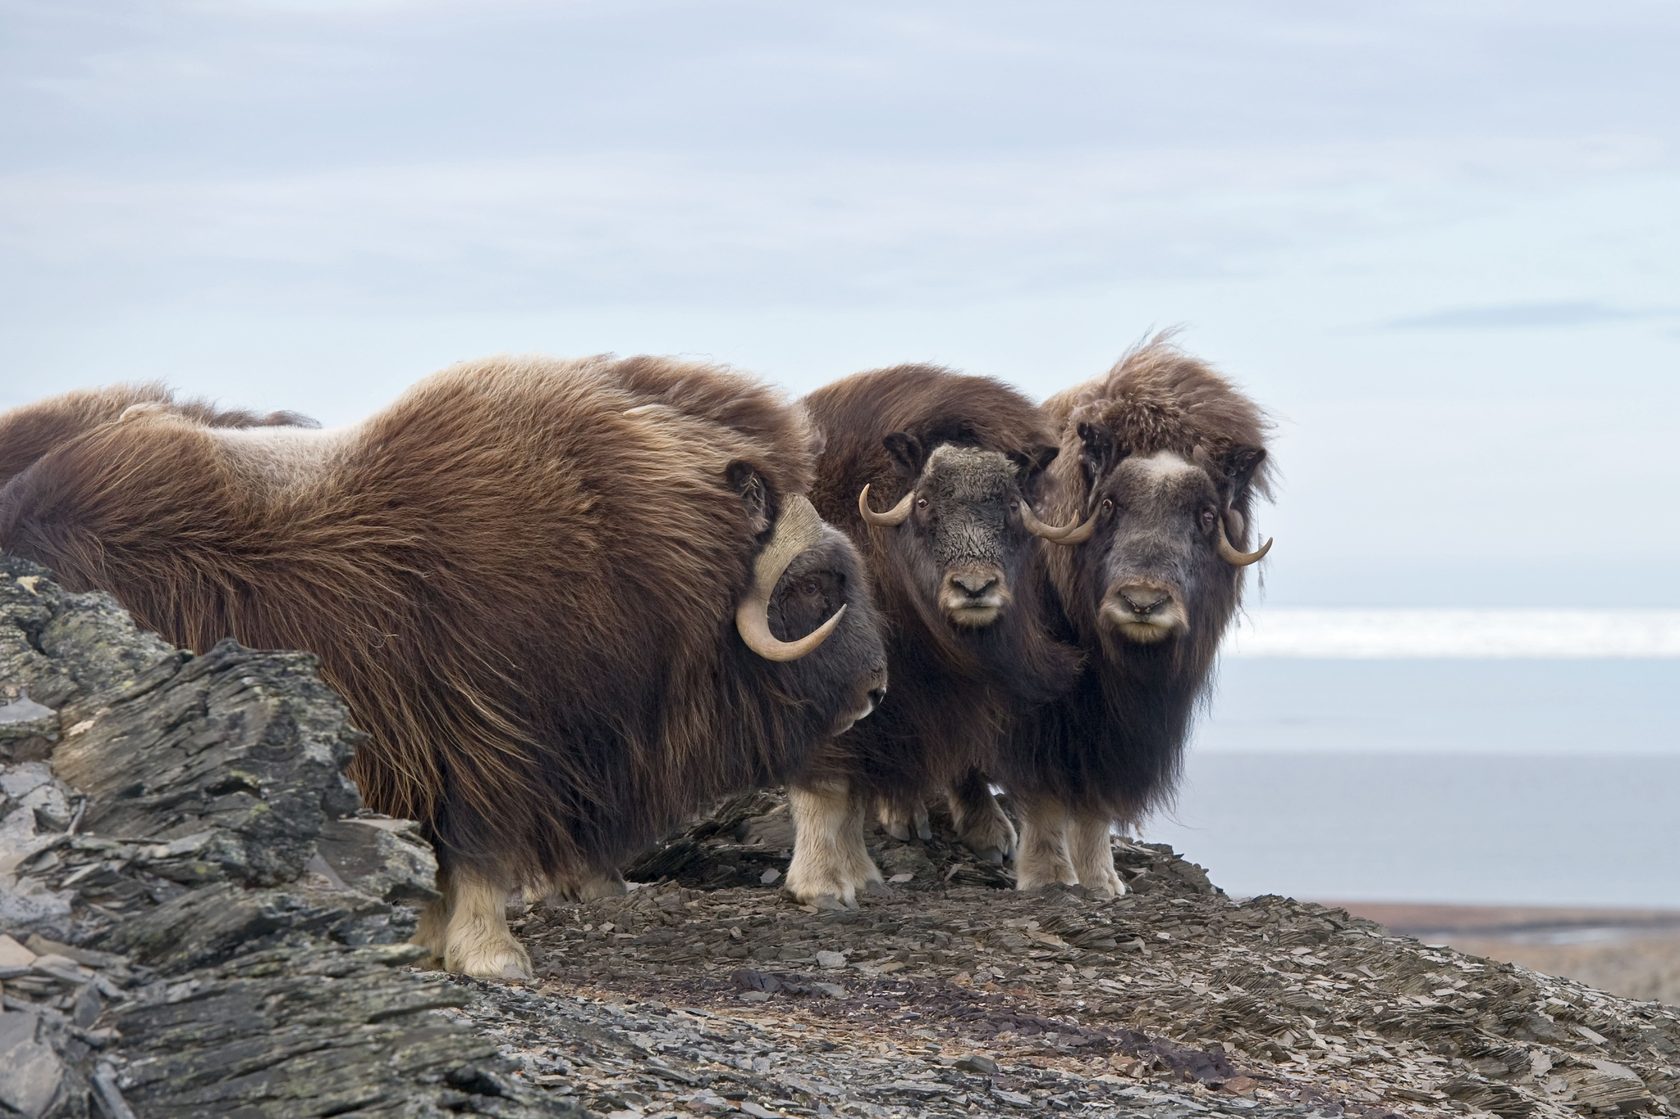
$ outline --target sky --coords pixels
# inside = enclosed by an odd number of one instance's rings
[[[1023,4],[573,2],[276,0],[0,3],[0,408],[79,386],[155,377],[235,405],[303,410],[331,425],[369,414],[432,369],[490,353],[671,353],[724,361],[801,393],[849,372],[916,359],[1004,377],[1037,399],[1101,373],[1133,342],[1164,327],[1247,389],[1278,421],[1273,454],[1285,482],[1260,527],[1277,537],[1262,602],[1277,606],[1680,607],[1680,517],[1680,66],[1680,9],[1666,2]]]

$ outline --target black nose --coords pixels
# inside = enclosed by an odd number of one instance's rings
[[[1138,616],[1147,616],[1170,601],[1170,595],[1159,590],[1133,587],[1120,589],[1117,593],[1129,609]]]
[[[981,574],[962,573],[951,576],[951,581],[967,593],[971,598],[979,598],[989,593],[996,587],[998,580],[996,576]]]
[[[884,686],[872,689],[868,693],[868,697],[874,707],[879,708],[887,693],[887,688]]]

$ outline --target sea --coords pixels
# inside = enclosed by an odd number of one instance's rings
[[[1178,802],[1137,829],[1140,838],[1170,844],[1209,869],[1215,882],[1238,897],[1274,893],[1310,899],[1680,909],[1680,610],[1260,610],[1243,620],[1226,645],[1215,692],[1193,738]]]

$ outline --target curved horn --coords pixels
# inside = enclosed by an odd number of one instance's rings
[[[1082,523],[1076,523],[1061,527],[1047,525],[1038,518],[1024,498],[1019,504],[1023,525],[1034,535],[1058,545],[1071,546],[1084,542],[1093,536],[1099,513],[1094,513]]]
[[[792,641],[784,641],[774,635],[769,626],[768,612],[771,596],[782,575],[798,554],[818,542],[822,532],[822,521],[807,499],[801,496],[787,498],[770,539],[755,560],[752,584],[737,606],[735,617],[736,627],[744,644],[757,655],[774,662],[786,662],[804,657],[819,647],[836,629],[846,609],[844,604],[811,633]]]
[[[870,486],[866,484],[860,492],[858,500],[858,508],[865,522],[874,525],[888,527],[895,527],[900,525],[908,518],[914,498],[914,491],[907,492],[899,502],[886,512],[877,512],[870,507],[868,500]]]
[[[799,659],[814,651],[834,632],[847,608],[844,604],[819,627],[805,636],[790,642],[777,638],[768,625],[768,595],[759,593],[757,587],[738,605],[736,616],[736,625],[743,642],[757,655],[774,662],[785,662]]]
[[[1221,516],[1218,523],[1219,532],[1216,544],[1219,556],[1227,563],[1237,567],[1243,567],[1256,563],[1268,553],[1274,541],[1270,538],[1255,551],[1246,553],[1238,550],[1231,543],[1226,533],[1225,518]]]

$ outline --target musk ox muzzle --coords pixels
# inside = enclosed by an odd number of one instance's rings
[[[1002,569],[990,564],[966,566],[949,571],[943,577],[939,598],[939,606],[949,621],[956,626],[979,628],[995,622],[1012,598]]]
[[[1141,644],[1152,644],[1187,633],[1189,629],[1189,615],[1180,592],[1163,581],[1144,578],[1128,578],[1116,582],[1105,595],[1100,615],[1103,624],[1123,638]]]

